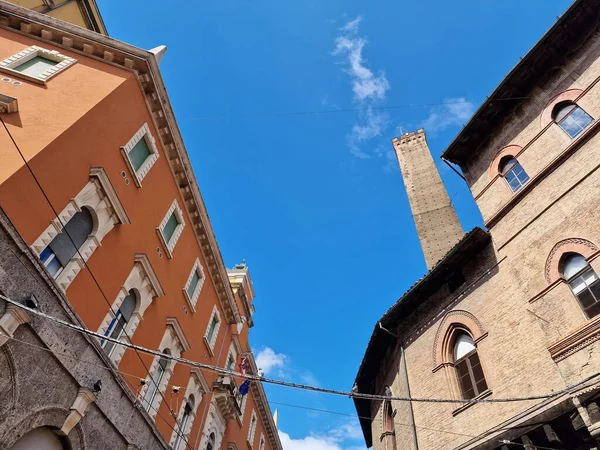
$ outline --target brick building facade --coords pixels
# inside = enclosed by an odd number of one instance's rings
[[[461,168],[488,230],[477,228],[461,237],[415,219],[430,271],[419,280],[383,315],[374,330],[355,381],[359,392],[404,397],[476,400],[542,396],[533,400],[498,403],[438,403],[355,400],[366,442],[375,449],[482,449],[555,448],[586,449],[599,447],[600,335],[600,257],[600,133],[600,33],[597,0],[577,0],[500,84],[441,156]],[[403,146],[421,150],[427,139],[422,130],[394,140],[415,217],[419,212],[411,198],[411,190],[432,188],[406,175]],[[433,232],[445,255],[433,262],[426,256]],[[448,208],[445,195],[438,195],[430,209]]]
[[[0,0],[0,293],[7,299],[37,305],[39,311],[99,333],[102,339],[80,334],[0,300],[0,449],[123,449],[282,450],[277,431],[261,382],[253,382],[247,395],[240,394],[241,377],[220,374],[111,342],[108,338],[239,373],[242,359],[249,373],[258,373],[249,342],[249,330],[254,324],[254,289],[245,263],[226,269],[158,66],[165,52],[164,46],[147,51],[66,22]]]

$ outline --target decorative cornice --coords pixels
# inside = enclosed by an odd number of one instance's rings
[[[192,347],[185,335],[176,317],[167,317],[167,327],[172,327],[179,342],[183,350],[183,351],[187,351]]]
[[[564,337],[550,345],[548,349],[552,358],[557,362],[562,360],[592,343],[600,339],[600,316],[597,317],[585,323],[584,325],[568,334]]]
[[[0,93],[0,113],[11,113],[18,112],[18,100],[10,96],[6,95]]]
[[[102,190],[108,199],[113,210],[121,224],[130,224],[131,222],[114,188],[106,171],[103,167],[92,167],[90,170],[90,178],[95,179],[100,183]]]
[[[147,255],[144,253],[137,253],[134,258],[134,263],[140,264],[148,279],[156,297],[164,296],[165,293]]]
[[[68,23],[17,6],[6,2],[0,2],[0,28],[44,42],[134,73],[145,97],[148,108],[152,115],[152,122],[159,133],[159,137],[173,176],[178,186],[199,245],[205,260],[227,322],[231,324],[238,323],[241,319],[229,282],[226,270],[186,149],[157,63],[153,53]]]

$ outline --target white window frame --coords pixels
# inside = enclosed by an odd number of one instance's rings
[[[207,328],[203,339],[206,346],[209,351],[211,356],[214,356],[214,349],[217,339],[222,320],[221,319],[218,309],[215,305],[209,319]],[[209,330],[214,317],[216,317],[218,321],[215,327],[213,335],[209,342],[208,336]]]
[[[116,224],[131,224],[130,220],[111,183],[106,171],[101,167],[92,167],[90,171],[90,180],[59,214],[60,220],[56,217],[51,223],[31,246],[35,253],[39,256],[47,246],[63,229],[63,225],[67,224],[72,217],[84,207],[92,211],[95,222],[92,233],[67,265],[60,272],[55,275],[55,280],[63,291],[66,291],[76,276],[81,270],[97,248],[101,245],[103,238],[113,229]]]
[[[157,367],[161,357],[156,355],[149,370],[147,381],[139,393],[139,400],[150,416],[154,419],[161,404],[163,396],[174,370],[175,364],[173,360],[169,359],[167,366],[158,386],[151,404],[147,409],[144,403],[145,395],[152,382],[150,378],[154,376]],[[184,334],[176,318],[171,317],[167,319],[167,328],[158,348],[161,353],[166,348],[171,352],[171,356],[179,357],[183,351],[189,350],[191,346]]]
[[[174,200],[156,231],[169,259],[173,258],[173,251],[182,233],[185,226],[184,215],[178,204],[177,200]],[[163,230],[172,214],[175,214],[178,222],[178,225],[170,239],[167,243],[163,235]]]
[[[120,290],[110,309],[106,315],[98,330],[99,334],[106,334],[111,322],[115,317],[114,311],[118,311],[123,301],[131,289],[136,289],[138,297],[138,302],[131,318],[123,330],[122,335],[119,339],[124,342],[129,343],[144,315],[145,311],[155,298],[160,297],[165,295],[164,291],[153,268],[147,255],[140,253],[135,255],[134,260],[134,266]],[[126,350],[125,346],[116,344],[113,348],[109,356],[115,365],[118,366]]]
[[[196,305],[201,291],[206,278],[203,267],[200,262],[199,258],[197,258],[191,271],[186,284],[183,289],[184,296],[192,312],[194,313],[196,312],[195,305]],[[194,291],[190,297],[188,290],[191,284],[195,272],[201,276]]]
[[[39,84],[45,84],[48,80],[77,62],[77,60],[62,54],[55,50],[49,50],[34,45],[29,47],[22,51],[0,62],[0,72],[7,73],[15,77],[20,78]],[[57,65],[50,68],[40,74],[37,77],[25,74],[16,70],[16,68],[25,63],[38,56],[58,63]]]
[[[248,436],[247,438],[249,447],[253,449],[253,447],[256,431],[258,420],[255,410],[252,410],[252,413],[249,426]],[[253,418],[254,420],[254,426],[253,423]]]
[[[261,434],[259,442],[259,450],[265,450],[265,445],[266,443],[263,432]]]
[[[121,147],[121,152],[130,172],[133,176],[135,184],[138,188],[142,187],[141,183],[159,157],[159,153],[155,139],[150,131],[148,124],[144,123],[141,127],[127,143]],[[150,154],[146,159],[140,168],[136,171],[130,158],[129,153],[139,141],[143,139],[146,141]]]
[[[192,368],[185,394],[184,400],[181,405],[177,418],[178,423],[181,424],[182,422],[186,404],[190,394],[194,394],[195,402],[194,407],[183,431],[183,439],[188,440],[192,428],[195,420],[198,408],[203,399],[204,395],[210,391],[210,388],[202,372],[199,368]],[[177,440],[178,428],[175,427],[172,434],[170,443],[173,448],[176,440]],[[179,446],[173,450],[178,450],[187,448],[181,441]]]

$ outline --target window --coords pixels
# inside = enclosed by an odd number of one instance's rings
[[[233,354],[230,353],[228,357],[227,363],[226,366],[227,370],[231,371],[235,369],[235,359],[233,355]]]
[[[507,182],[513,192],[516,192],[524,186],[529,179],[529,177],[518,161],[510,155],[502,159],[500,165],[500,174]]]
[[[175,450],[179,450],[187,447],[187,437],[188,433],[187,430],[190,423],[190,419],[193,413],[195,405],[195,399],[192,393],[188,399],[185,404],[183,413],[181,418],[180,425],[178,431],[176,428],[177,436],[173,448]]]
[[[76,60],[61,54],[57,51],[52,51],[36,46],[32,46],[17,54],[0,62],[0,71],[41,84],[45,84],[47,80],[74,64]]]
[[[553,119],[571,138],[575,138],[591,124],[595,120],[581,108],[572,102],[561,102],[555,108],[553,114]]]
[[[260,440],[259,443],[259,450],[265,450],[265,439],[263,435],[261,434]]]
[[[215,305],[210,319],[208,325],[204,338],[205,345],[206,345],[212,355],[214,350],[220,326],[220,319],[218,311]]]
[[[256,430],[257,420],[256,415],[254,410],[252,413],[251,420],[249,428],[248,437],[248,443],[249,441],[251,448],[253,445]]]
[[[476,397],[484,392],[488,389],[474,342],[471,336],[464,332],[456,335],[454,346],[454,365],[456,370],[460,388],[464,399],[471,399]]]
[[[386,401],[384,405],[384,433],[383,438],[385,446],[385,450],[396,450],[395,428],[394,419],[394,412],[390,401]]]
[[[592,318],[600,314],[600,283],[597,274],[582,255],[575,253],[571,253],[564,256],[562,263],[562,275],[568,283],[574,295],[575,295],[588,318]]]
[[[137,301],[137,296],[134,290],[132,288],[121,304],[115,316],[110,323],[104,335],[114,339],[120,340],[125,331],[125,327],[129,321],[136,307]],[[102,340],[101,344],[109,356],[116,344],[114,342],[106,340]]]
[[[199,260],[200,259],[196,259],[193,267],[189,277],[183,291],[186,299],[192,311],[195,312],[195,306],[197,302],[205,280],[204,272]]]
[[[149,383],[143,401],[144,408],[149,411],[154,402],[156,395],[158,392],[164,376],[168,366],[168,361],[165,357],[161,357],[157,365],[153,375],[146,381]],[[161,353],[170,354],[170,349],[164,349]]]
[[[182,233],[185,224],[183,218],[183,214],[175,199],[157,230],[159,235],[159,236],[169,258],[172,258],[172,253],[177,242]]]
[[[135,183],[137,187],[141,187],[141,183],[159,157],[159,154],[156,142],[150,131],[148,124],[144,123],[142,126],[126,144],[121,149],[122,154],[129,169],[132,174]]]
[[[215,447],[215,445],[216,437],[214,432],[211,432],[209,436],[208,441],[206,446],[206,450],[216,450]]]
[[[68,264],[92,233],[93,229],[93,218],[90,212],[87,208],[83,208],[73,216],[63,229],[40,254],[40,259],[52,277],[56,278]]]

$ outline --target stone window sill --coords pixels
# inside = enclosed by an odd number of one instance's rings
[[[582,326],[572,331],[560,339],[549,346],[548,349],[553,360],[557,362],[562,360],[592,343],[600,339],[600,315],[583,324]]]
[[[459,407],[454,410],[453,409],[452,415],[455,416],[459,414],[477,403],[476,401],[487,397],[491,395],[492,391],[488,389],[476,397],[472,399],[474,401],[467,403],[463,404]]]

